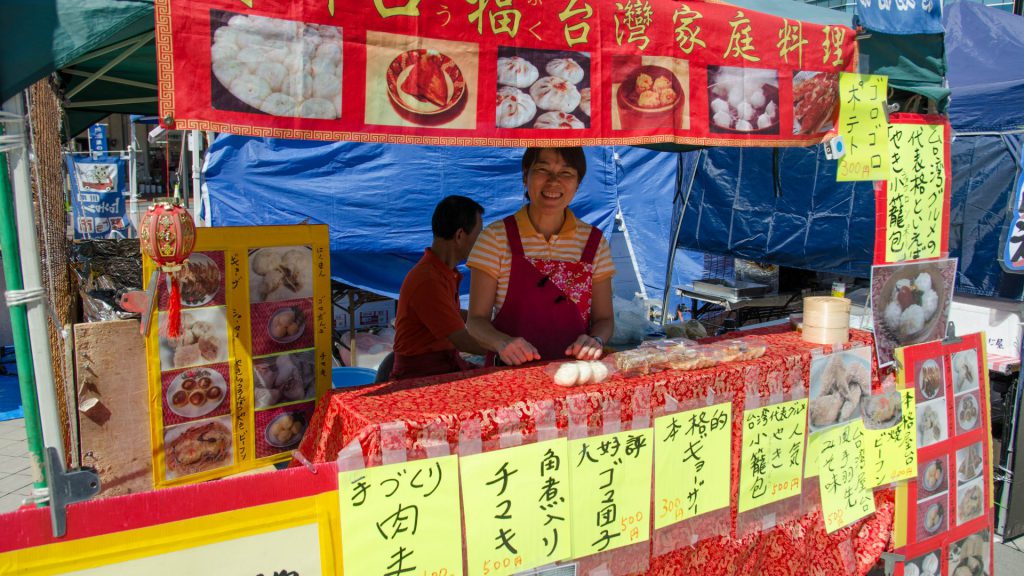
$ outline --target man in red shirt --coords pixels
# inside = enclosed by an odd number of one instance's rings
[[[468,257],[482,229],[483,208],[476,202],[463,196],[448,196],[435,207],[432,219],[433,242],[420,260],[407,275],[401,287],[398,303],[394,349],[394,363],[390,379],[421,377],[465,370],[470,366],[459,357],[459,352],[482,355],[487,353],[466,330],[465,318],[460,308],[458,289],[463,276],[455,267]]]

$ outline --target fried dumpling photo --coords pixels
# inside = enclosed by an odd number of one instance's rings
[[[418,100],[436,105],[440,108],[447,104],[450,96],[444,72],[441,66],[441,60],[437,55],[426,53],[412,67],[407,77],[401,86],[402,91]]]

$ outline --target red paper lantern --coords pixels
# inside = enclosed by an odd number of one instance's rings
[[[161,272],[170,275],[170,287],[167,322],[167,337],[176,338],[181,335],[181,301],[180,286],[177,274],[191,254],[195,244],[196,230],[192,215],[175,199],[158,203],[150,207],[142,219],[139,230],[141,250],[159,266]]]

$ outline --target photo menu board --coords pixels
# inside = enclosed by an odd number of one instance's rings
[[[244,470],[287,460],[301,439],[312,416],[316,400],[330,388],[330,282],[327,226],[197,228],[196,248],[179,274],[182,299],[182,336],[173,340],[166,336],[168,289],[163,275],[158,283],[156,319],[146,338],[149,363],[154,482],[157,487],[195,482],[230,475]],[[148,280],[155,264],[146,258],[145,275]]]
[[[906,558],[902,571],[906,576],[925,575],[993,574],[992,538],[994,527],[993,489],[988,376],[983,333],[964,336],[960,342],[946,344],[938,341],[897,349],[901,387],[915,389],[918,456],[917,480],[898,487],[895,542]]]
[[[592,0],[503,0],[499,1],[377,0],[370,2],[240,2],[236,0],[156,0],[155,9],[160,118],[166,128],[212,130],[265,137],[478,146],[552,146],[668,143],[739,146],[804,146],[819,142],[837,125],[840,73],[856,72],[858,55],[854,29],[836,24],[815,24],[716,2],[663,0],[596,2]]]

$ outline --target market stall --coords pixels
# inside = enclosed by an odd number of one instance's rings
[[[966,469],[961,507],[951,489],[937,496],[927,474],[918,494],[914,386],[931,402],[939,388],[901,370],[899,393],[876,376],[875,343],[888,361],[900,344],[913,344],[898,318],[918,301],[934,303],[918,335],[941,339],[954,268],[945,261],[917,275],[881,283],[901,329],[876,336],[829,325],[853,346],[810,345],[792,330],[704,347],[678,341],[594,365],[574,366],[574,379],[599,381],[574,387],[549,365],[388,384],[324,395],[325,292],[309,288],[315,314],[289,303],[304,283],[285,257],[308,244],[315,254],[318,287],[328,280],[324,232],[311,225],[228,241],[221,231],[199,233],[200,251],[220,273],[210,290],[189,293],[191,343],[150,333],[150,396],[156,484],[172,485],[214,478],[280,459],[306,427],[305,439],[289,471],[167,490],[122,501],[156,513],[120,525],[73,523],[72,539],[90,549],[62,567],[97,569],[115,561],[140,570],[160,555],[203,547],[203,534],[213,543],[236,542],[233,555],[261,549],[272,540],[295,543],[307,572],[356,574],[412,571],[411,553],[424,574],[511,573],[542,567],[589,574],[678,573],[867,573],[894,540],[921,565],[975,555],[975,542],[938,540],[982,535],[991,498],[991,462],[971,450],[988,423],[985,378],[976,371],[953,384],[943,411],[946,432],[925,455],[945,454],[946,471]],[[854,32],[841,24],[813,24],[716,3],[627,2],[598,8],[572,0],[541,19],[544,7],[480,2],[431,10],[416,0],[359,7],[296,3],[288,8],[171,0],[156,3],[162,115],[167,126],[285,137],[500,146],[659,143],[774,147],[820,143],[831,129],[794,103],[799,86],[833,87],[856,68]],[[0,561],[51,570],[48,550],[75,550],[40,534],[40,513],[21,514],[18,537],[0,549]],[[218,419],[216,465],[165,470],[162,447],[209,443],[209,419]],[[295,371],[279,362],[307,344],[315,351],[316,377],[294,391]],[[162,523],[192,535],[178,544],[153,544]],[[288,73],[317,77],[309,91],[284,89]],[[840,173],[875,170],[851,153]],[[689,445],[674,445],[678,420],[691,423]],[[128,552],[115,543],[141,534],[148,547]],[[199,493],[210,497],[183,514],[175,503]],[[309,410],[316,396],[316,412],[297,421],[289,410],[293,400]],[[949,353],[975,352],[984,366],[984,348],[972,339]],[[93,501],[71,511],[110,512],[107,504]],[[927,434],[940,416],[934,405],[924,410]],[[263,482],[252,499],[227,496]],[[196,517],[209,515],[225,522],[219,532]],[[293,47],[312,61],[285,62]],[[540,513],[530,490],[543,488]],[[826,88],[823,98],[830,107],[839,96]],[[259,251],[281,251],[271,264]],[[900,508],[920,497],[927,507]],[[498,514],[471,514],[493,504]],[[640,360],[661,354],[666,364]],[[911,354],[907,362],[935,359]],[[862,77],[859,88],[878,86]]]

